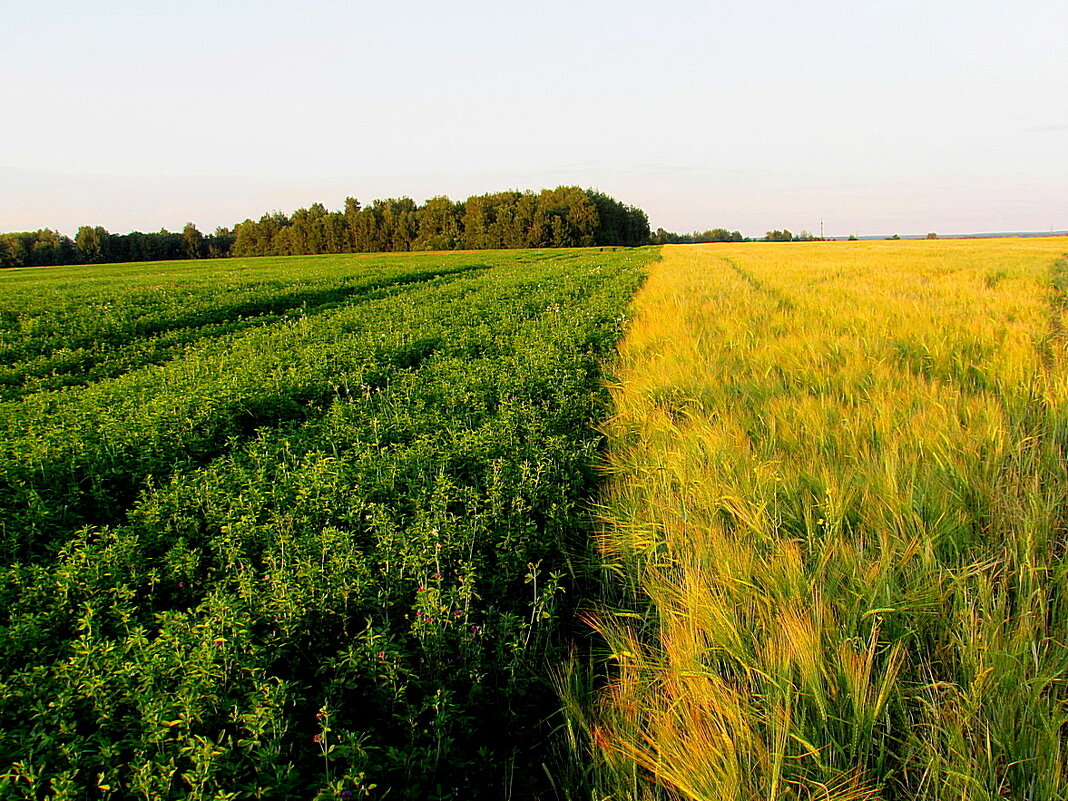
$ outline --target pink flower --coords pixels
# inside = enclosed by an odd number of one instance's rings
[[[436,573],[431,576],[435,579],[440,579],[442,578],[442,574],[440,573]]]
[[[313,742],[315,743],[319,743],[322,741],[323,735],[322,733],[318,733],[313,736]]]

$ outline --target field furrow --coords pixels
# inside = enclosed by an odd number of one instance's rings
[[[183,354],[191,346],[294,319],[312,317],[361,301],[375,300],[405,291],[413,285],[489,267],[471,262],[449,265],[416,263],[372,265],[358,273],[294,281],[249,282],[240,269],[231,270],[231,278],[202,286],[205,277],[194,274],[146,289],[141,285],[122,290],[113,282],[86,281],[90,286],[56,290],[51,281],[24,282],[19,292],[9,290],[7,301],[20,312],[9,311],[10,323],[0,334],[0,400],[13,400],[38,391],[95,383],[147,365],[160,364]],[[53,302],[42,304],[42,296]]]

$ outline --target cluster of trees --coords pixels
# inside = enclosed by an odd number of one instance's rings
[[[74,242],[68,237],[50,229],[43,229],[38,231],[0,234],[0,267],[9,267],[31,265],[67,264],[77,261],[77,252]]]
[[[330,212],[320,203],[287,216],[280,213],[264,215],[258,222],[248,219],[234,227],[233,255],[287,255],[356,252],[392,252],[418,250],[485,249],[614,245],[635,246],[649,243],[649,228],[646,214],[599,192],[573,187],[560,187],[538,193],[511,191],[471,197],[461,203],[442,196],[431,198],[421,206],[409,198],[378,200],[364,207],[354,198],[348,198],[342,211]]]
[[[0,267],[240,256],[321,254],[328,253],[617,245],[634,246],[650,243],[650,232],[646,213],[597,191],[572,187],[559,187],[538,193],[513,191],[475,196],[458,203],[440,195],[419,205],[409,198],[377,200],[364,207],[354,198],[347,198],[343,211],[330,212],[320,202],[287,215],[280,212],[266,214],[257,221],[247,219],[231,229],[220,228],[205,237],[191,222],[181,232],[112,234],[102,227],[82,226],[73,240],[50,229],[0,235]]]
[[[789,230],[773,230],[765,233],[764,241],[825,241],[824,239],[806,230],[801,231],[801,233],[797,235],[792,234]]]
[[[716,228],[700,232],[696,231],[690,234],[678,234],[669,232],[659,227],[651,237],[652,244],[682,244],[728,242],[746,242],[751,240],[743,235],[738,231],[729,231],[724,228]],[[763,241],[819,241],[820,238],[807,231],[803,231],[797,235],[788,230],[774,230],[766,232]]]
[[[696,231],[690,234],[678,234],[669,232],[659,227],[652,237],[653,244],[683,244],[725,242],[738,242],[749,241],[738,231],[729,231],[724,228],[716,228],[700,232]]]
[[[738,231],[729,231],[724,228],[716,228],[704,231],[696,231],[690,234],[678,234],[669,232],[659,227],[651,237],[652,244],[682,244],[728,242],[746,242],[751,240],[743,235]],[[788,230],[774,230],[766,232],[763,241],[818,241],[821,239],[806,230],[797,235]]]
[[[86,264],[216,257],[229,255],[234,239],[227,229],[219,228],[213,235],[203,236],[193,223],[188,223],[181,234],[163,230],[156,233],[132,232],[128,234],[112,234],[100,226],[81,226],[73,239],[47,228],[37,231],[0,234],[0,267],[13,267],[70,264]]]

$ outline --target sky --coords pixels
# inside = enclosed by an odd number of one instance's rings
[[[723,227],[753,236],[778,228],[840,236],[1068,229],[1068,3],[1063,0],[852,0],[697,2],[438,0],[192,0],[167,4],[132,0],[0,0],[0,76],[6,112],[0,126],[0,232],[50,227],[72,235],[80,224],[102,225],[111,232],[178,230],[189,220],[206,232],[275,210],[287,211],[317,202],[338,210],[346,198],[452,196],[566,184],[595,188],[647,211],[652,227],[681,232]]]

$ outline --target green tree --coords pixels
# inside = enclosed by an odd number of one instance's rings
[[[412,198],[389,199],[385,206],[383,219],[384,225],[389,234],[387,250],[394,252],[404,252],[412,250],[412,243],[417,237],[418,227],[417,206]]]
[[[182,246],[185,257],[191,259],[198,259],[204,257],[206,250],[203,236],[192,222],[187,222],[184,227],[182,235]]]
[[[0,237],[0,267],[20,267],[25,265],[27,256],[25,245],[21,236],[16,233],[8,233]]]
[[[74,239],[78,260],[83,263],[101,263],[105,261],[109,252],[108,242],[110,235],[102,226],[80,226]]]
[[[443,195],[428,200],[417,212],[418,226],[418,234],[412,245],[413,250],[446,250],[456,248],[460,238],[460,206]]]
[[[467,249],[482,249],[495,246],[491,243],[490,225],[494,220],[492,205],[489,195],[469,197],[465,205],[465,211],[462,220],[462,246]]]
[[[346,197],[344,207],[343,216],[348,240],[346,250],[353,252],[360,252],[365,250],[359,239],[359,218],[362,206],[356,197]]]
[[[205,237],[207,248],[207,256],[210,258],[223,258],[231,255],[235,241],[235,237],[229,228],[221,227],[217,227],[212,235]]]

